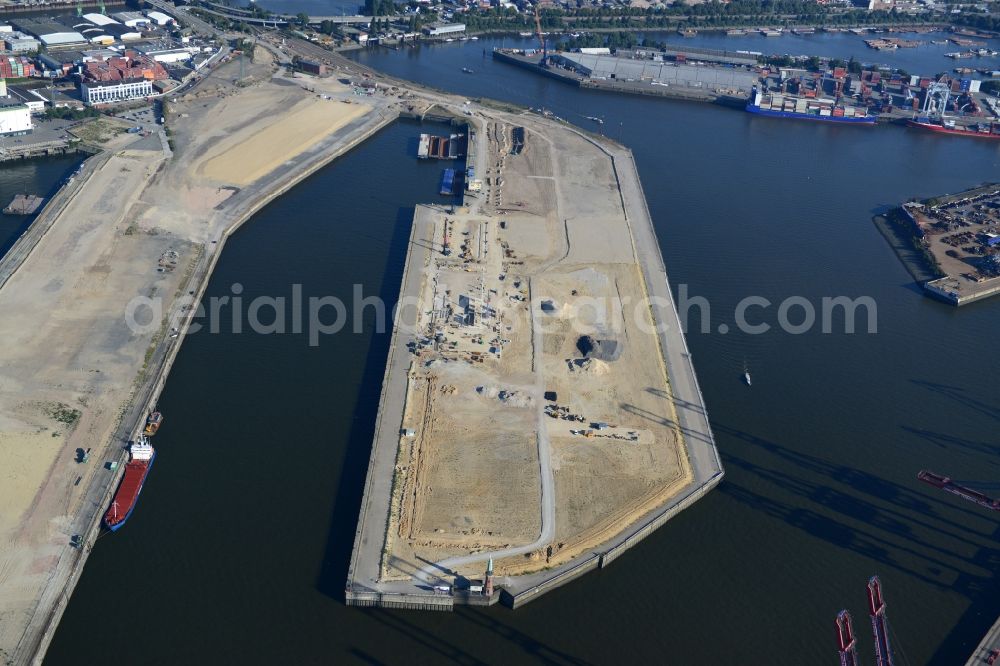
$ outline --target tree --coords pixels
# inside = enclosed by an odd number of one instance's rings
[[[296,16],[296,22],[303,27],[307,27],[310,21],[310,17],[307,14],[303,12],[299,12]]]

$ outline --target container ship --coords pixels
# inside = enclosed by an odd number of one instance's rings
[[[928,117],[919,117],[907,121],[908,126],[943,134],[989,139],[1000,139],[1000,123],[995,122],[974,124],[967,126],[957,125],[954,120],[945,119],[935,120]]]
[[[752,92],[746,108],[747,112],[766,116],[829,122],[874,125],[878,117],[869,114],[868,107],[841,105],[830,99],[800,97],[786,94],[763,92],[755,88]]]
[[[146,478],[155,458],[155,450],[145,436],[141,436],[130,445],[130,461],[126,464],[124,474],[110,506],[105,514],[103,521],[105,526],[112,531],[116,531],[128,520],[134,509]]]

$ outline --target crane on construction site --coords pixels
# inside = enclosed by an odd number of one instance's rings
[[[540,42],[542,51],[542,57],[539,63],[541,67],[547,67],[547,45],[545,37],[542,31],[539,9],[537,4],[534,9],[534,15],[536,31],[536,34]]]

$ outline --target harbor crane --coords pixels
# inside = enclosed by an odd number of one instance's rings
[[[944,117],[951,94],[951,89],[947,84],[941,81],[937,81],[930,84],[926,90],[922,113],[925,117],[935,117],[939,118]]]
[[[867,585],[869,604],[869,610],[872,622],[875,644],[876,662],[877,666],[894,666],[895,663],[888,632],[888,623],[885,610],[886,605],[882,596],[880,579],[876,576],[872,576],[869,580]]]
[[[895,666],[896,662],[890,639],[890,631],[886,613],[886,605],[882,595],[881,582],[876,574],[869,579],[867,586],[869,613],[871,618],[875,645],[876,666]],[[835,625],[837,636],[840,666],[860,666],[855,636],[850,613],[846,610],[842,610],[836,616]]]
[[[840,666],[859,666],[859,661],[856,646],[856,640],[854,634],[851,617],[850,613],[846,609],[839,612],[835,621],[839,650]]]

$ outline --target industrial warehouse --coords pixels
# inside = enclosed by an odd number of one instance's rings
[[[666,63],[662,59],[656,60],[627,59],[606,55],[578,53],[564,53],[550,56],[554,63],[576,71],[591,78],[601,80],[648,81],[654,84],[675,85],[698,88],[722,88],[749,91],[753,86],[757,76],[753,71],[746,69],[695,66],[677,62]]]
[[[0,136],[17,136],[31,133],[33,126],[30,107],[18,96],[9,94],[6,83],[3,79],[0,79]]]
[[[15,18],[10,25],[0,25],[0,38],[11,54],[0,58],[0,78],[41,78],[63,82],[42,98],[29,92],[21,96],[35,113],[43,111],[46,102],[60,106],[75,106],[74,98],[87,105],[106,105],[151,98],[186,82],[218,52],[218,45],[210,38],[173,35],[174,19],[159,11],[122,11],[109,15],[94,12],[52,17]]]

